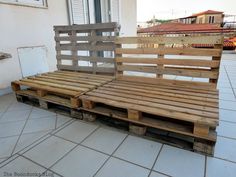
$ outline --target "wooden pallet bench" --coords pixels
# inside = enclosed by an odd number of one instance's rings
[[[88,112],[109,116],[109,117],[122,120],[138,125],[155,128],[194,138],[193,146],[193,150],[203,152],[207,154],[213,154],[214,146],[216,139],[216,129],[219,119],[219,105],[218,100],[219,94],[216,88],[222,50],[222,36],[208,36],[206,37],[172,37],[133,37],[117,38],[116,43],[121,47],[116,49],[117,74],[115,80],[86,93],[80,97],[83,105],[82,109]],[[204,49],[192,48],[191,45],[198,42],[214,44],[215,47],[211,49]],[[190,81],[167,79],[168,76],[180,76],[191,77]],[[152,48],[140,47],[140,44],[148,44],[151,43],[157,44],[159,48]],[[202,77],[208,80],[208,82],[201,82]],[[138,46],[137,48],[129,47],[129,44]],[[155,78],[146,76],[151,73]],[[137,76],[137,72],[144,74],[141,76]],[[201,81],[196,81],[192,78],[196,78]],[[156,59],[152,55],[157,55]],[[184,55],[185,58],[180,58]]]
[[[84,94],[84,93],[104,84],[111,81],[113,78],[112,76],[108,76],[98,75],[83,73],[64,71],[54,71],[56,72],[51,72],[29,77],[16,81],[12,82],[12,88],[18,96],[26,96],[33,97],[39,99],[42,107],[47,108],[47,103],[53,103],[74,109],[79,108],[81,104],[79,98],[80,95]],[[28,89],[20,88],[24,86]]]

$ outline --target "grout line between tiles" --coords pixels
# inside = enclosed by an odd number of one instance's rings
[[[204,177],[206,177],[206,173],[207,165],[207,156],[205,156],[205,160],[204,163],[205,161],[204,168]]]
[[[30,112],[27,118],[23,127],[19,136],[13,149],[11,155],[12,156],[20,139],[21,135],[22,135],[28,121],[33,110],[33,107],[32,107]]]
[[[56,112],[56,117],[55,126],[55,130],[57,127],[58,115]]]
[[[149,173],[148,177],[150,177],[151,174],[157,161],[160,154],[163,148],[164,144],[163,143],[155,159],[154,163],[151,168]]]
[[[101,127],[99,126],[94,130],[89,134],[89,135],[85,137],[83,141],[80,142],[80,144],[77,144],[69,151],[60,158],[49,167],[47,168],[46,169],[50,171],[54,171],[50,169],[54,166],[65,157],[76,148],[83,142],[91,135],[98,129]],[[51,135],[50,137],[54,136],[55,135]],[[30,160],[34,162],[32,159]]]
[[[14,156],[12,156],[8,158],[2,162],[0,164],[0,169],[4,167],[5,166],[19,157],[20,156],[15,155],[17,156],[15,157],[5,164],[1,166],[1,164],[2,164],[8,160],[13,157]]]
[[[227,139],[234,140],[235,142],[236,138],[229,137],[222,135],[217,135],[218,137],[222,137]]]
[[[224,67],[225,71],[229,81],[231,88],[235,98],[236,98],[236,94],[233,88],[233,86],[230,78],[227,70],[225,66]]]
[[[123,143],[127,138],[129,135],[127,134],[126,136],[117,147],[113,152],[105,161],[98,170],[97,170],[93,176],[94,177],[98,174],[98,173],[104,166],[113,155],[117,150]]]
[[[36,162],[25,156],[21,154],[16,154],[20,156],[18,157],[21,157],[28,160],[29,161],[45,169],[45,170],[43,173],[47,172],[46,171],[50,171],[60,176],[63,176],[57,173],[52,170],[50,170],[46,167]],[[41,176],[44,174],[40,175]]]
[[[22,151],[27,148],[31,146],[32,146],[32,147],[25,151],[23,154],[34,148],[34,147],[43,142],[50,138],[52,135],[50,133],[52,132],[50,132],[38,140],[36,140],[36,142],[37,142],[35,145],[32,145],[35,143],[33,143],[19,151],[18,154],[21,150]],[[61,129],[66,128],[68,126],[75,121],[71,121],[73,122],[69,122],[68,125],[64,125],[64,127],[62,128],[61,126]],[[39,141],[38,143],[37,141]],[[49,137],[46,137],[47,136]],[[46,139],[43,139],[44,138]]]

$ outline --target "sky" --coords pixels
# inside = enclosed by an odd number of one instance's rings
[[[207,10],[213,10],[222,11],[226,13],[224,14],[229,14],[236,15],[236,0],[137,0],[137,21],[140,22],[144,22],[149,20],[153,18],[155,14],[155,18],[162,19],[172,19],[186,16],[191,15],[194,13],[196,13]]]

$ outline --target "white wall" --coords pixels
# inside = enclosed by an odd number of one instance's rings
[[[12,54],[12,58],[3,60],[0,60],[0,95],[10,90],[10,85],[11,81],[17,80],[21,78],[22,76],[17,52],[17,48],[21,47],[38,46],[46,46],[47,50],[47,60],[50,70],[56,70],[56,58],[54,36],[53,25],[67,25],[68,23],[67,9],[66,0],[48,0],[48,7],[47,9],[27,7],[21,6],[1,4],[0,5],[0,51]]]
[[[121,29],[120,30],[120,36],[136,36],[137,34],[137,1],[135,0],[120,0],[120,20]]]

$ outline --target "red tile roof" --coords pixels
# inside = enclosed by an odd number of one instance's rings
[[[202,15],[218,14],[222,14],[225,12],[220,11],[209,10],[201,12],[194,14],[193,14],[189,16],[181,18],[181,19],[186,18],[196,17]]]
[[[205,14],[223,14],[223,12],[221,11],[207,10],[208,11],[204,11],[199,13],[193,14],[193,16],[197,16]]]
[[[222,32],[222,28],[217,25],[213,24],[187,24],[175,22],[170,22],[172,23],[166,23],[159,25],[154,26],[146,28],[145,28],[138,30],[138,33],[150,33],[157,34],[174,33],[179,33],[196,32]]]

